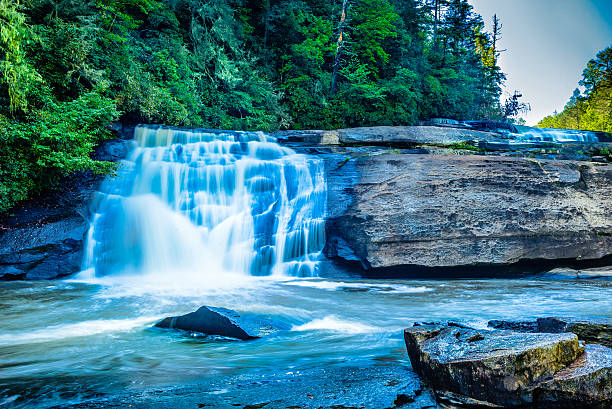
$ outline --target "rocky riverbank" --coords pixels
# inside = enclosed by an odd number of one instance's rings
[[[102,177],[91,172],[79,172],[65,179],[60,190],[24,203],[10,211],[0,219],[0,280],[39,280],[61,278],[74,274],[80,270],[83,257],[83,247],[90,220],[89,205],[92,195],[99,187]],[[127,156],[134,128],[118,126],[115,130],[118,138],[105,141],[97,147],[93,155],[95,159],[116,162]]]
[[[287,131],[273,134],[283,143],[305,153],[320,156],[325,162],[328,191],[327,245],[324,252],[329,259],[354,266],[366,276],[394,275],[398,276],[450,274],[460,276],[517,270],[539,272],[558,267],[580,268],[612,264],[612,166],[605,157],[588,155],[608,147],[611,143],[514,143],[504,134],[451,127],[416,126],[360,128],[334,131]],[[67,180],[63,191],[23,204],[4,217],[0,237],[0,279],[49,279],[67,276],[79,271],[89,219],[88,201],[100,182],[100,178],[87,173],[77,175]],[[104,142],[96,151],[96,158],[117,161],[126,155],[133,128],[117,127],[118,139]]]
[[[463,407],[492,407],[601,408],[609,408],[612,403],[612,350],[603,346],[594,344],[583,345],[576,334],[568,332],[518,332],[507,330],[476,330],[456,323],[419,325],[405,330],[405,340],[412,367],[436,393],[439,401]]]

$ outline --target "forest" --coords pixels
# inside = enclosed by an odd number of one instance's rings
[[[560,128],[612,132],[612,47],[608,47],[598,53],[596,57],[589,62],[583,72],[583,77],[579,84],[585,91],[576,88],[562,112],[545,117],[537,126],[544,128]]]
[[[499,101],[504,75],[498,66],[501,24],[495,16],[491,32],[486,32],[484,21],[465,0],[43,0],[0,0],[0,73],[0,212],[57,184],[62,177],[76,171],[112,172],[112,165],[90,159],[94,146],[109,134],[108,125],[113,121],[157,123],[180,126],[267,131],[281,129],[334,128],[375,125],[407,125],[436,116],[460,119],[500,119],[504,113]]]

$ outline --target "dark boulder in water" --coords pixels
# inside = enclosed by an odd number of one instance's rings
[[[575,334],[566,333],[556,334],[528,333],[500,330],[480,330],[441,324],[414,326],[405,330],[405,341],[413,369],[435,390],[446,400],[451,395],[453,402],[473,405],[475,401],[484,406],[498,405],[502,407],[541,407],[576,408],[580,407],[607,408],[612,402],[612,349],[597,345],[582,346]]]
[[[256,339],[287,328],[282,324],[258,318],[240,316],[237,312],[228,309],[202,306],[196,311],[180,316],[172,317],[168,317],[155,324],[155,327],[170,329],[177,329],[205,334],[222,336],[244,340]]]

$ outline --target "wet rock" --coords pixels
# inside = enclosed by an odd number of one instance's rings
[[[180,316],[172,317],[168,317],[157,323],[155,327],[170,329],[176,329],[210,335],[215,335],[222,336],[244,340],[259,338],[288,327],[283,324],[257,318],[240,316],[237,312],[227,309],[203,306],[194,312]]]
[[[328,198],[327,243],[325,253],[328,257],[361,265],[368,275],[393,274],[416,274],[429,275],[444,272],[462,276],[480,271],[490,274],[496,266],[502,271],[513,265],[523,272],[530,269],[540,271],[560,260],[586,263],[590,260],[612,260],[612,192],[612,165],[595,165],[578,162],[537,160],[525,158],[467,155],[463,156],[388,154],[355,157],[340,168],[331,160],[327,168]]]
[[[555,374],[553,378],[545,381],[538,385],[533,394],[536,407],[565,409],[574,408],[595,408],[606,409],[612,407],[612,350],[599,345],[587,345],[585,353],[571,365],[567,368]]]
[[[585,319],[578,320],[549,317],[547,318],[539,318],[535,321],[515,321],[495,320],[489,321],[488,325],[493,328],[501,329],[505,329],[522,332],[561,333],[566,332],[576,334],[580,340],[584,341],[591,344],[600,344],[608,347],[612,347],[612,320],[596,319],[589,320]]]
[[[536,389],[546,387],[541,383],[552,379],[560,379],[563,370],[571,367],[585,351],[574,334],[565,333],[559,334],[520,333],[500,330],[482,331],[443,325],[423,325],[406,329],[404,334],[408,353],[414,370],[436,391],[444,391],[468,397],[472,399],[506,407],[529,405],[533,403]],[[581,375],[581,382],[589,383],[585,376],[595,376],[590,370]],[[601,401],[603,395],[598,395],[593,399]],[[604,386],[610,388],[610,378]],[[470,342],[475,336],[482,339]],[[572,387],[565,384],[568,389]]]

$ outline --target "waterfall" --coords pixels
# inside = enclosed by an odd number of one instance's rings
[[[84,268],[96,277],[121,274],[141,275],[152,273],[195,274],[211,278],[226,273],[262,276],[276,275],[303,276],[316,276],[316,263],[325,242],[324,222],[326,199],[326,187],[322,161],[280,146],[273,137],[261,133],[245,132],[221,132],[177,129],[155,126],[138,126],[135,130],[135,143],[127,159],[122,162],[115,177],[106,178],[92,202],[92,217],[85,250]]]
[[[517,140],[532,142],[556,142],[561,143],[582,142],[595,143],[599,141],[598,137],[594,132],[566,129],[540,128],[521,126],[516,126],[520,134],[514,134]]]

